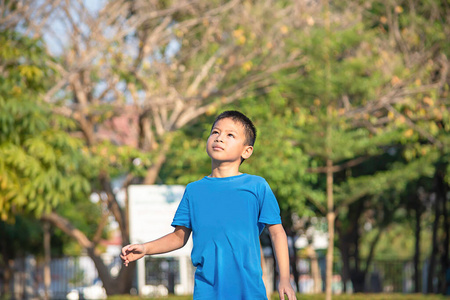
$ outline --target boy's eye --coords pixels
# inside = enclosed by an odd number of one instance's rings
[[[213,134],[217,134],[219,132],[216,130],[214,130],[210,133]]]
[[[234,139],[234,135],[232,134],[228,134],[229,137],[233,137]]]

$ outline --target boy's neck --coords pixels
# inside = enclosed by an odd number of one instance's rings
[[[213,164],[211,174],[210,173],[209,177],[213,177],[222,178],[235,176],[243,174],[239,171],[239,165],[236,166],[236,164],[231,164],[227,165],[221,164],[222,165],[214,166]]]

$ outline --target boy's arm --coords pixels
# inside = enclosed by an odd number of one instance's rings
[[[142,244],[135,244],[124,246],[120,256],[124,262],[126,267],[131,262],[141,258],[146,255],[160,254],[170,252],[178,249],[184,246],[188,240],[192,229],[182,226],[176,226],[175,230],[171,233],[164,236],[156,240],[152,241]]]
[[[277,224],[273,225],[268,225],[268,228],[274,248],[275,254],[279,269],[280,279],[278,286],[278,290],[281,300],[285,299],[284,295],[286,294],[289,300],[296,300],[295,292],[292,287],[290,283],[289,256],[287,240],[286,234],[281,224]]]

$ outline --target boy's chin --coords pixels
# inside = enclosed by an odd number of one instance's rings
[[[237,160],[228,160],[212,159],[212,164],[213,166],[224,165],[235,165],[239,166],[241,163],[241,159]]]

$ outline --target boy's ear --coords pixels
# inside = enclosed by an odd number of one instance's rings
[[[247,159],[252,155],[253,151],[253,146],[246,146],[241,156],[243,159]]]

